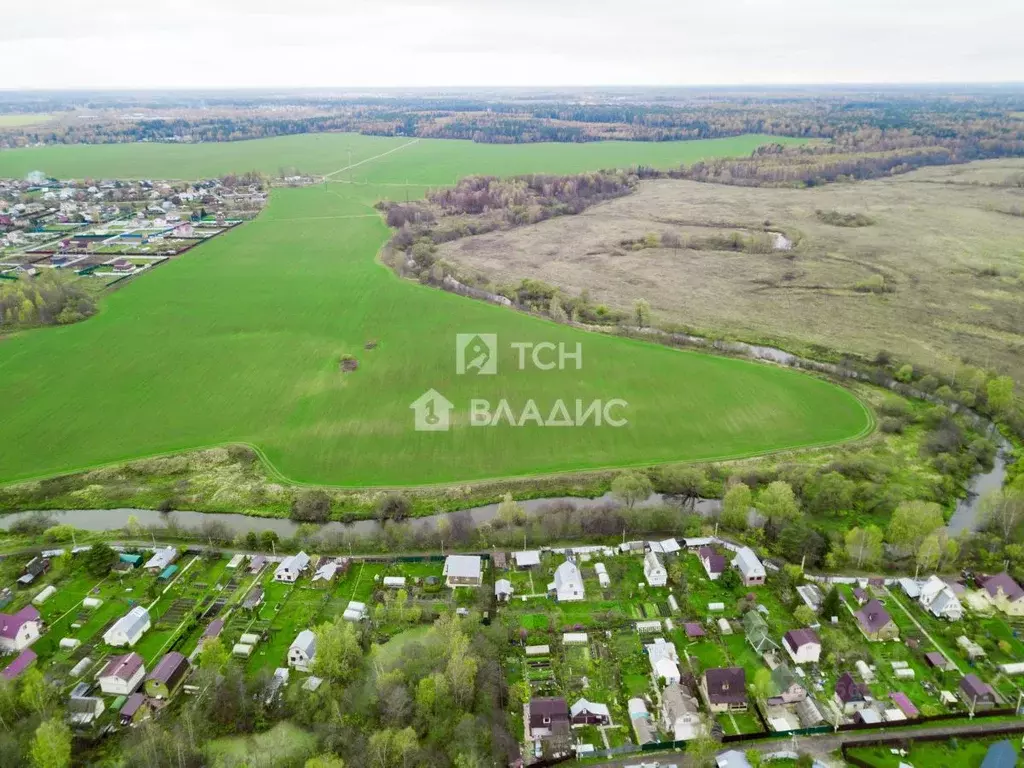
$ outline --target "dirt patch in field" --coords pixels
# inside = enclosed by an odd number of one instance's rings
[[[1024,219],[998,214],[999,207],[1024,204],[1024,191],[1006,182],[1024,170],[1024,160],[1002,160],[924,170],[888,179],[801,190],[739,187],[667,180],[644,182],[635,194],[596,206],[583,213],[509,231],[466,238],[441,246],[438,256],[458,264],[464,275],[481,277],[497,285],[514,284],[525,278],[541,279],[576,295],[586,288],[594,301],[628,311],[638,298],[649,300],[655,322],[754,339],[775,339],[789,344],[816,343],[873,356],[883,348],[906,360],[938,368],[950,365],[954,357],[1024,375]],[[736,249],[714,246],[734,239],[775,233],[792,242],[792,248]],[[822,220],[821,210],[866,217],[868,226],[837,226]],[[682,243],[672,247],[623,247],[655,234],[660,243]]]

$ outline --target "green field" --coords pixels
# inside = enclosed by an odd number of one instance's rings
[[[55,115],[44,113],[17,113],[15,114],[0,114],[0,128],[13,128],[37,125],[48,121],[52,119]]]
[[[111,294],[96,317],[76,325],[24,333],[0,341],[0,443],[17,448],[0,452],[0,481],[37,477],[151,455],[227,443],[252,443],[288,480],[354,486],[423,484],[614,466],[726,458],[845,440],[863,434],[872,424],[868,411],[844,389],[793,371],[584,332],[400,280],[372,258],[389,233],[371,205],[380,198],[422,194],[423,186],[407,188],[404,181],[440,185],[466,173],[567,172],[639,162],[667,164],[709,155],[749,152],[761,137],[668,144],[523,145],[508,147],[425,140],[351,170],[356,182],[275,191],[267,210],[257,219]],[[350,145],[353,164],[409,142],[402,140],[328,134],[232,144],[53,147],[0,153],[0,177],[38,168],[58,176],[202,176],[224,171],[291,166],[322,172],[347,165]],[[555,400],[625,399],[628,427],[469,427],[467,410],[470,398],[508,399],[517,415],[531,398],[546,418]],[[500,341],[499,376],[455,376],[455,333],[496,333]],[[582,344],[583,371],[518,370],[511,342]],[[415,432],[409,405],[431,387],[458,405],[450,432]],[[341,374],[337,361],[346,353],[359,359],[358,371]]]

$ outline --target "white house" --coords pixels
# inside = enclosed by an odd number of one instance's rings
[[[567,560],[557,567],[554,574],[554,581],[548,585],[548,591],[556,593],[556,598],[559,602],[580,601],[585,598],[584,584],[579,569],[574,562]]]
[[[649,550],[644,557],[644,572],[646,580],[650,586],[659,587],[666,586],[667,582],[667,572],[660,560],[655,552]]]
[[[822,647],[820,639],[814,630],[807,628],[787,631],[783,637],[783,645],[789,655],[796,664],[819,663]]]
[[[920,586],[918,599],[921,605],[935,616],[952,621],[960,620],[963,615],[963,607],[951,587],[936,575],[933,575]]]
[[[152,625],[148,611],[143,606],[136,606],[107,630],[103,637],[106,644],[116,647],[126,646],[133,647],[143,635]]]
[[[331,559],[319,566],[313,576],[312,582],[324,581],[329,582],[333,581],[339,570],[343,568],[342,564],[336,560]]]
[[[28,605],[13,614],[0,613],[0,651],[7,653],[19,652],[31,645],[40,636],[41,620],[39,612],[33,605]]]
[[[482,570],[481,557],[477,555],[451,555],[446,558],[443,570],[447,586],[451,588],[460,586],[479,587],[482,582]]]
[[[531,568],[540,565],[540,552],[535,550],[523,551],[513,553],[513,557],[517,568]]]
[[[288,661],[288,665],[302,671],[307,671],[315,656],[316,644],[316,638],[314,633],[307,629],[300,632],[289,648],[287,656]]]
[[[514,593],[514,589],[511,581],[504,579],[498,579],[495,583],[495,595],[498,601],[507,602]]]
[[[598,579],[599,583],[602,588],[608,588],[610,585],[610,578],[604,563],[599,562],[594,564],[594,569]]]
[[[300,551],[299,553],[284,558],[275,571],[274,576],[275,581],[290,583],[294,583],[305,570],[309,567],[310,559],[306,552]]]
[[[652,644],[645,645],[652,670],[656,678],[664,678],[668,684],[679,683],[681,678],[680,671],[678,665],[679,658],[674,644],[661,638],[656,638]]]
[[[112,695],[131,695],[142,683],[146,674],[143,659],[139,654],[132,652],[121,656],[116,656],[112,658],[99,674],[98,679],[101,690],[105,693]]]
[[[178,552],[176,548],[172,546],[167,547],[155,550],[150,559],[145,563],[144,568],[152,572],[160,572],[175,561],[178,557]]]
[[[748,586],[764,584],[766,576],[765,568],[750,547],[742,547],[737,551],[732,563],[740,572],[744,586]]]

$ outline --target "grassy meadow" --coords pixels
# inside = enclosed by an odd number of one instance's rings
[[[533,145],[511,148],[460,143],[467,155],[461,159],[452,142],[421,142],[353,169],[355,181],[372,176],[375,184],[332,183],[313,188],[275,190],[267,210],[254,222],[195,250],[107,297],[99,314],[85,323],[18,334],[0,341],[0,443],[16,448],[0,452],[0,482],[30,478],[217,444],[245,442],[256,446],[283,477],[298,482],[354,486],[414,485],[614,466],[734,457],[850,439],[869,430],[872,417],[854,396],[824,381],[792,371],[587,333],[400,280],[372,258],[389,233],[371,205],[378,199],[406,194],[403,177],[439,185],[467,172],[567,171],[625,163],[625,148],[635,148],[635,162],[675,162],[684,155],[749,152],[759,137],[678,145]],[[155,144],[28,149],[23,155],[54,160],[40,165],[53,175],[207,175],[231,169],[292,165],[300,149],[321,172],[348,164],[346,141],[354,146],[352,163],[379,155],[404,141],[329,134],[258,142],[188,147]],[[467,408],[470,398],[508,399],[517,415],[531,398],[546,417],[555,400],[625,399],[626,427],[469,427]],[[501,347],[498,376],[455,376],[455,333],[497,333]],[[518,370],[511,341],[582,344],[583,371]],[[450,432],[415,432],[410,403],[433,387],[457,405]],[[14,162],[30,163],[17,151],[0,153],[0,175],[11,174]],[[345,354],[358,358],[358,371],[342,374],[338,360]]]
[[[0,129],[5,128],[15,128],[38,125],[53,119],[55,115],[46,113],[14,113],[12,114],[0,114]]]

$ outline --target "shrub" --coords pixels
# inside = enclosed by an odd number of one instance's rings
[[[325,522],[329,520],[330,514],[330,498],[322,489],[302,491],[293,502],[291,512],[291,519],[302,522]]]

